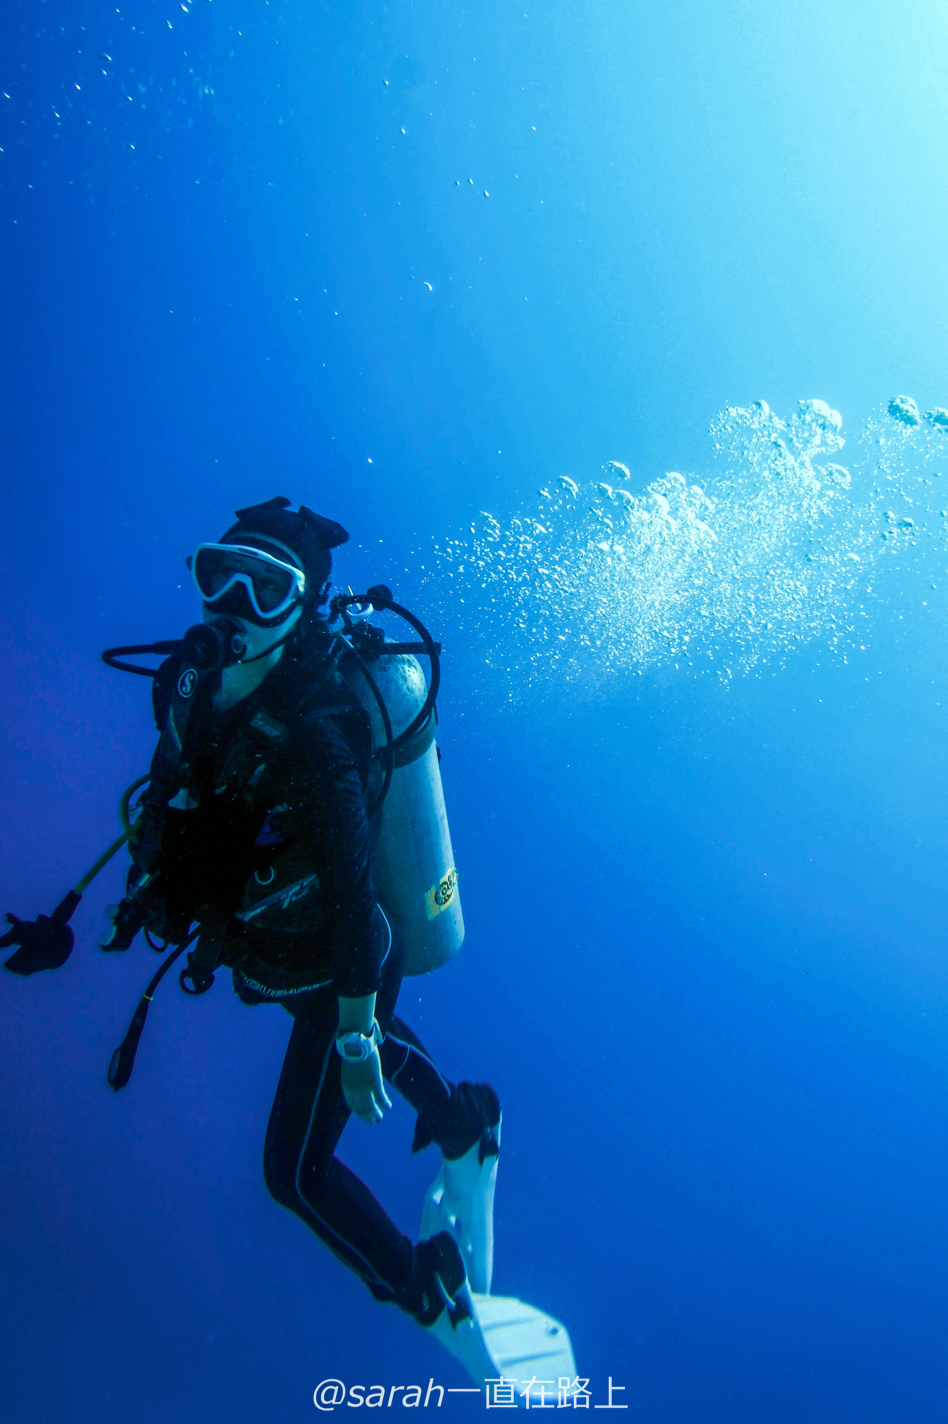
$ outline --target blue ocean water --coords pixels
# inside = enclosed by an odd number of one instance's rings
[[[283,493],[343,522],[354,534],[335,565],[340,587],[386,580],[446,646],[439,741],[469,939],[450,968],[405,985],[400,1006],[451,1075],[492,1080],[505,1103],[494,1289],[538,1304],[569,1325],[580,1373],[603,1405],[610,1376],[630,1419],[667,1424],[941,1420],[948,1377],[946,844],[948,573],[944,354],[948,17],[919,0],[703,0],[531,6],[252,0],[9,0],[0,51],[0,296],[3,318],[3,910],[46,913],[114,835],[118,795],[151,755],[147,688],[100,665],[102,647],[178,635],[199,613],[183,557],[227,526],[234,507]],[[139,946],[117,962],[94,946],[122,873],[115,864],[83,899],[74,955],[59,973],[1,982],[4,1322],[0,1395],[8,1419],[148,1424],[311,1419],[317,1382],[464,1385],[462,1370],[401,1313],[381,1306],[265,1191],[260,1165],[264,1127],[290,1024],[279,1009],[243,1009],[225,981],[193,1003],[168,981],[152,1011],[132,1084],[114,1096],[104,1073],[156,958]],[[399,1103],[377,1132],[350,1124],[343,1153],[411,1233],[436,1162],[410,1156],[411,1114]],[[441,1416],[473,1419],[484,1399],[451,1395]]]

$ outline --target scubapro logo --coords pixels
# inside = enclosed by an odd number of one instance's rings
[[[184,699],[190,698],[194,693],[197,683],[197,674],[195,668],[187,668],[182,671],[179,677],[177,685],[177,691],[180,697]]]

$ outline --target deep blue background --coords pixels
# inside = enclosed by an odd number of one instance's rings
[[[603,459],[625,460],[638,487],[669,468],[701,471],[709,419],[727,402],[827,398],[853,431],[875,403],[905,389],[923,404],[945,403],[948,16],[916,0],[733,0],[475,6],[219,0],[9,4],[0,55],[3,464],[3,908],[47,911],[112,836],[118,791],[147,764],[151,741],[144,686],[100,667],[106,644],[174,635],[197,616],[182,556],[227,525],[233,506],[283,492],[343,521],[354,532],[337,574],[353,587],[384,576],[425,614],[427,550],[481,507],[502,517],[558,473],[593,479]],[[864,651],[843,662],[814,646],[727,689],[683,671],[599,684],[592,698],[515,688],[446,638],[443,767],[470,938],[451,969],[405,988],[403,1008],[452,1075],[491,1078],[505,1103],[496,1285],[564,1318],[598,1401],[611,1374],[641,1421],[934,1421],[944,1417],[946,1300],[946,607],[890,575]],[[117,867],[85,898],[74,956],[59,974],[2,983],[4,1316],[0,1390],[7,1418],[147,1424],[309,1419],[317,1380],[464,1383],[459,1369],[394,1310],[382,1310],[264,1191],[258,1158],[289,1021],[275,1009],[242,1010],[225,983],[194,1004],[169,984],[153,1009],[133,1085],[113,1097],[104,1070],[155,961],[143,948],[118,963],[93,948]],[[344,1151],[410,1231],[435,1161],[409,1159],[410,1117],[401,1107],[377,1134],[351,1126]]]

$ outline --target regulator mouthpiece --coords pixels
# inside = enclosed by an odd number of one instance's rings
[[[207,673],[232,665],[240,661],[247,649],[246,641],[236,625],[226,619],[210,624],[197,624],[186,631],[181,646],[181,653],[184,661],[193,665],[198,672]]]

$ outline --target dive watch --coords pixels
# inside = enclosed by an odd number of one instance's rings
[[[344,1062],[359,1063],[366,1061],[375,1052],[383,1037],[377,1021],[373,1021],[372,1032],[368,1036],[355,1030],[338,1033],[335,1040],[336,1051]]]

